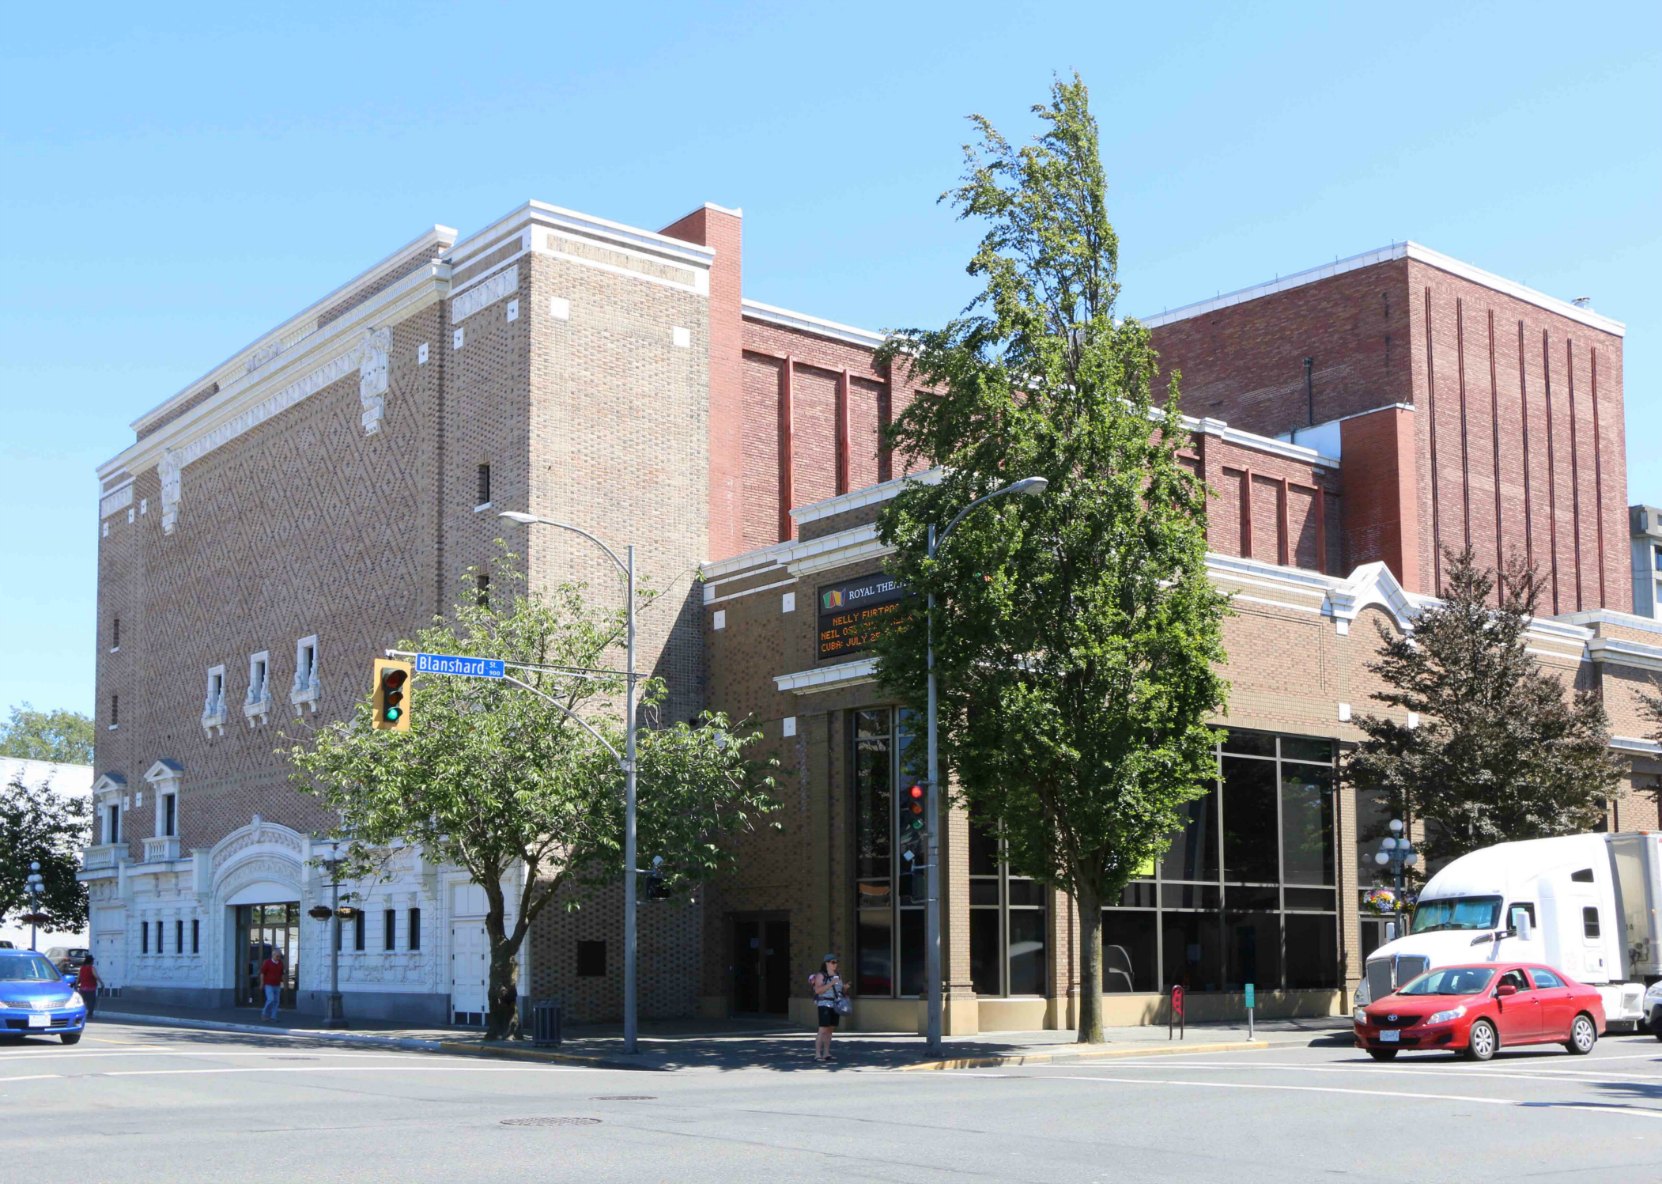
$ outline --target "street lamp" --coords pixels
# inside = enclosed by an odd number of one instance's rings
[[[1417,866],[1419,854],[1413,847],[1410,839],[1404,835],[1404,823],[1399,819],[1392,819],[1389,823],[1390,835],[1381,839],[1379,849],[1374,857],[1376,864],[1382,868],[1389,867],[1393,877],[1395,899],[1400,912],[1403,897],[1405,869]]]
[[[339,955],[341,943],[341,914],[339,898],[340,839],[330,839],[330,856],[324,862],[331,876],[331,902],[329,913],[332,924],[330,955],[330,989],[326,1003],[326,1013],[323,1023],[324,1028],[345,1028],[349,1026],[344,1015],[343,1000],[339,987]]]
[[[44,892],[44,882],[40,872],[39,860],[30,862],[30,873],[26,879],[25,887],[30,899],[31,949],[36,949],[38,944],[37,931],[40,914],[40,899]]]
[[[637,1050],[637,988],[636,845],[637,839],[636,696],[635,646],[636,626],[635,606],[636,592],[635,549],[632,543],[625,548],[625,558],[621,559],[614,550],[588,531],[576,526],[522,512],[504,511],[497,516],[525,525],[544,524],[570,531],[586,538],[601,548],[623,574],[626,586],[626,658],[625,753],[620,763],[625,774],[626,816],[624,857],[626,866],[624,914],[624,1053],[635,1054]]]
[[[939,820],[940,810],[937,745],[937,681],[933,643],[934,592],[928,592],[926,616],[927,642],[927,768],[928,792],[926,807],[928,886],[926,917],[927,1046],[930,1054],[938,1056],[942,1050],[941,896]],[[949,535],[970,512],[994,499],[1008,494],[1039,495],[1048,487],[1048,478],[1035,476],[1013,482],[973,501],[959,512],[938,535],[933,522],[927,528],[927,558],[932,562]]]

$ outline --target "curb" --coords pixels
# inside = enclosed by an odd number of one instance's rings
[[[1153,1045],[1145,1047],[1122,1047],[1107,1049],[1091,1049],[1054,1053],[1050,1052],[953,1058],[924,1062],[897,1067],[899,1071],[932,1071],[997,1066],[1013,1066],[1050,1063],[1063,1064],[1089,1060],[1266,1050],[1279,1043],[1295,1042],[1248,1041],[1199,1043],[1191,1046]]]
[[[448,1041],[435,1042],[433,1050],[450,1054],[555,1063],[567,1063],[589,1067],[640,1072],[665,1072],[664,1067],[595,1056],[554,1052],[532,1048],[519,1048],[504,1045]]]
[[[261,1025],[201,1020],[141,1013],[126,1013],[100,1010],[98,1014],[105,1020],[129,1023],[196,1030],[240,1033],[291,1038],[319,1039],[377,1047],[388,1047],[406,1051],[440,1051],[442,1042],[412,1037],[399,1037],[335,1030],[291,1029]]]

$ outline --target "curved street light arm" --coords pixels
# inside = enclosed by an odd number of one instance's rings
[[[498,514],[498,517],[505,518],[527,525],[537,523],[561,528],[578,534],[590,540],[603,550],[626,577],[628,573],[628,568],[624,561],[605,543],[592,533],[575,525],[519,512],[505,511]]]
[[[627,762],[621,754],[587,722],[541,690],[509,675],[505,675],[504,680],[529,691],[554,707],[586,731],[616,759],[621,767],[627,768]]]

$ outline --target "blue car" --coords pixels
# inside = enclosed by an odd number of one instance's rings
[[[78,992],[68,985],[57,968],[41,954],[27,950],[0,949],[0,1037],[19,1040],[29,1035],[58,1035],[66,1046],[80,1042],[86,1020],[86,1008]]]

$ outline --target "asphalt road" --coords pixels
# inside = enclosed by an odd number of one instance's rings
[[[101,1024],[75,1049],[42,1038],[0,1048],[0,1179],[105,1182],[290,1182],[677,1181],[1094,1181],[1461,1181],[1662,1181],[1662,1044],[1649,1037],[1609,1037],[1585,1059],[1555,1049],[1506,1051],[1486,1067],[1431,1055],[1379,1066],[1348,1047],[1287,1047],[1247,1053],[1133,1058],[954,1072],[906,1072],[811,1065],[807,1036],[801,1069],[649,1073],[347,1048],[322,1042]]]

